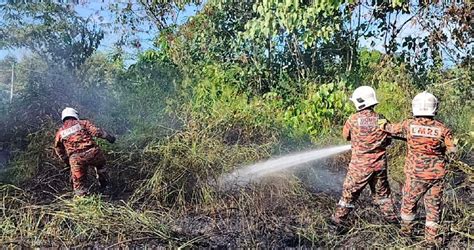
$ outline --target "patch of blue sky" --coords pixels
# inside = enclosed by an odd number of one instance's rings
[[[105,32],[105,36],[98,49],[100,51],[110,51],[116,49],[115,44],[119,42],[125,36],[132,40],[139,41],[140,45],[139,47],[131,46],[125,46],[124,49],[129,54],[136,54],[140,52],[154,47],[154,42],[159,32],[155,25],[151,20],[147,20],[145,9],[141,5],[136,3],[132,5],[132,12],[135,16],[134,18],[142,20],[133,30],[116,23],[117,17],[116,18],[117,12],[111,11],[112,7],[119,10],[124,8],[128,2],[112,1],[108,0],[103,2],[90,4],[86,6],[78,6],[76,10],[80,16],[87,18],[92,22],[103,28]],[[167,21],[170,23],[176,22],[178,25],[186,22],[190,17],[195,15],[199,11],[202,6],[191,5],[186,7],[185,9],[177,13],[176,17],[172,20],[171,16]]]
[[[414,14],[400,14],[390,13],[388,17],[391,21],[396,20],[395,25],[396,29],[401,29],[396,38],[397,43],[402,43],[405,38],[411,36],[422,38],[428,35],[428,32],[424,31],[420,25],[415,23],[410,20]],[[385,41],[385,36],[379,37],[371,36],[369,37],[361,37],[359,41],[359,46],[367,48],[373,50],[377,50],[384,53],[386,52],[384,47]],[[363,5],[359,5],[353,12],[352,21],[352,25],[358,25],[360,15],[360,23],[364,23],[369,24],[372,20],[371,12],[372,7],[367,6]],[[372,27],[368,27],[367,31],[372,31],[377,28],[372,25]]]
[[[396,20],[395,25],[396,29],[400,29],[400,30],[395,39],[398,44],[402,44],[405,38],[410,37],[418,40],[422,40],[430,34],[423,28],[418,21],[413,21],[416,17],[412,18],[414,14],[400,14],[390,13],[390,20]],[[370,50],[376,50],[386,54],[386,50],[384,46],[385,42],[385,36],[379,37],[374,36],[366,37],[362,36],[359,40],[359,47],[366,48]],[[352,26],[357,25],[359,21],[359,12],[361,18],[360,23],[369,23],[372,19],[370,12],[371,7],[362,5],[360,5],[354,10],[352,18]],[[441,51],[444,67],[449,68],[455,66],[457,62],[444,50]],[[450,37],[450,31],[445,27],[442,32],[448,37]],[[450,46],[455,46],[453,41],[449,41]],[[377,27],[369,27],[368,32],[370,29],[374,29]],[[416,9],[411,11],[417,12]],[[418,51],[417,53],[423,53]]]
[[[116,23],[118,10],[124,8],[129,1],[122,1],[105,0],[101,1],[85,1],[81,4],[73,5],[69,4],[79,16],[85,19],[93,26],[100,27],[104,32],[104,38],[98,47],[98,51],[106,53],[110,53],[117,49],[116,45],[124,36],[140,42],[140,47],[130,46],[121,47],[126,53],[125,58],[129,65],[136,59],[136,55],[143,51],[154,47],[154,41],[158,33],[156,26],[151,21],[147,22],[145,11],[141,5],[135,2],[132,6],[133,12],[138,19],[145,20],[134,30],[129,29],[121,25]],[[167,21],[171,22],[176,22],[177,25],[185,23],[191,17],[201,10],[203,5],[192,5],[188,6],[183,10],[177,13],[176,17]],[[0,60],[9,57],[20,59],[31,52],[27,49],[19,48],[17,49],[6,49],[0,50]],[[117,11],[111,11],[114,7]]]
[[[140,42],[139,47],[129,45],[122,47],[126,53],[125,59],[127,64],[133,63],[140,52],[154,47],[154,42],[158,32],[156,26],[150,21],[143,21],[134,31],[116,23],[116,19],[117,11],[110,11],[114,8],[120,10],[131,1],[136,3],[132,5],[133,13],[143,20],[147,19],[145,11],[141,5],[132,0],[124,0],[118,1],[106,0],[100,1],[84,1],[87,3],[72,6],[78,15],[84,18],[93,25],[97,25],[103,29],[105,33],[104,38],[97,50],[106,53],[110,53],[117,49],[116,45],[124,36]],[[420,25],[415,22],[408,21],[404,26],[405,22],[411,18],[412,14],[401,14],[397,15],[390,13],[390,20],[396,19],[395,26],[401,29],[396,39],[397,43],[402,43],[405,38],[409,36],[416,37],[421,39],[429,34],[424,31]],[[348,25],[356,26],[360,23],[365,23],[369,24],[372,18],[370,12],[372,7],[365,5],[359,5],[353,12],[351,21]],[[363,47],[372,50],[376,50],[385,53],[385,37],[379,37],[371,36],[367,37],[361,36],[358,42],[359,47]],[[169,17],[167,21],[171,23],[182,24],[201,10],[206,1],[199,5],[192,5],[188,6],[174,17]],[[30,52],[26,49],[8,49],[6,50],[0,50],[0,59],[10,56],[21,58]],[[443,51],[443,61],[447,67],[455,65]],[[377,28],[369,26],[367,32]]]

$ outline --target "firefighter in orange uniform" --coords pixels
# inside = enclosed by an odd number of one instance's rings
[[[446,171],[445,167],[447,162],[446,154],[454,154],[456,151],[451,130],[441,122],[434,119],[438,106],[438,101],[435,96],[427,92],[423,92],[415,96],[412,102],[412,109],[414,118],[406,120],[401,123],[395,124],[380,124],[381,128],[389,133],[401,135],[407,139],[407,153],[404,170],[406,178],[403,190],[403,195],[401,211],[402,226],[401,230],[404,235],[408,236],[412,234],[418,200],[419,201],[423,196],[426,213],[425,232],[425,239],[429,245],[437,245],[441,244],[441,238],[439,234],[441,206],[441,202],[443,193],[443,181]]]
[[[56,134],[54,144],[55,152],[64,162],[70,166],[72,178],[73,188],[75,196],[82,196],[87,195],[88,191],[86,185],[87,171],[90,166],[95,168],[100,187],[102,190],[108,185],[108,176],[105,168],[106,160],[102,152],[94,140],[94,137],[106,139],[111,143],[115,143],[115,137],[96,126],[88,120],[80,120],[78,113],[74,108],[65,108],[62,112],[62,118],[63,124]]]
[[[390,136],[379,128],[379,120],[384,120],[385,118],[374,111],[374,106],[378,103],[374,89],[368,86],[361,86],[355,90],[351,98],[357,108],[357,113],[351,115],[344,125],[343,132],[343,137],[347,140],[351,141],[352,151],[352,155],[348,170],[343,186],[342,196],[337,205],[335,213],[330,220],[338,226],[342,224],[350,212],[354,207],[354,203],[358,198],[365,187],[369,184],[374,202],[381,210],[384,217],[389,223],[398,223],[387,175],[387,161],[386,148],[391,142]]]

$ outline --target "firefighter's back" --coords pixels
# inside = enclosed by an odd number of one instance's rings
[[[90,121],[84,120],[76,120],[70,119],[72,120],[66,120],[63,125],[59,131],[60,136],[68,155],[72,155],[77,153],[81,153],[91,149],[98,147],[94,140],[92,135],[87,129],[87,123]]]
[[[416,117],[405,122],[404,127],[407,137],[407,173],[413,174],[415,176],[424,179],[437,179],[442,178],[445,174],[445,157],[446,147],[445,142],[447,138],[452,136],[450,129],[440,121],[426,117]]]
[[[378,114],[371,109],[366,109],[352,115],[348,121],[350,124],[350,136],[352,147],[352,154],[351,165],[357,167],[378,170],[385,168],[386,156],[386,148],[390,143],[387,133],[378,128],[378,119],[384,119],[382,115]]]

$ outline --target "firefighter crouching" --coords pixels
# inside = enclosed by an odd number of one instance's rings
[[[354,203],[358,198],[365,187],[369,184],[374,202],[378,205],[382,212],[384,217],[389,223],[398,223],[387,175],[387,162],[386,147],[390,145],[391,139],[388,134],[379,128],[379,120],[384,120],[383,116],[374,112],[374,107],[378,102],[373,88],[366,86],[361,86],[355,90],[351,98],[356,107],[357,113],[353,114],[346,122],[343,129],[343,135],[345,139],[351,141],[352,151],[352,155],[348,170],[343,186],[342,196],[337,205],[335,213],[331,219],[332,223],[340,226],[354,207]]]
[[[444,188],[443,181],[446,171],[446,154],[454,154],[456,151],[451,130],[441,122],[434,119],[436,113],[438,108],[438,101],[435,96],[427,92],[423,92],[415,96],[412,102],[413,118],[409,119],[397,124],[391,124],[385,123],[380,125],[382,129],[392,134],[398,134],[407,138],[407,154],[404,169],[406,178],[403,190],[403,194],[401,212],[402,226],[401,230],[404,235],[409,236],[412,234],[418,201],[423,197],[426,214],[425,231],[425,239],[428,245],[437,245],[441,244],[441,238],[439,235],[441,208],[441,202]]]
[[[94,137],[105,139],[111,143],[115,142],[114,136],[97,127],[91,122],[87,120],[80,120],[78,113],[74,108],[65,108],[62,112],[62,118],[63,124],[56,134],[54,144],[55,152],[64,162],[70,166],[74,193],[75,196],[83,196],[88,194],[88,188],[86,187],[87,171],[89,167],[94,167],[96,172],[101,191],[108,185],[108,176],[105,168],[106,160],[102,152],[94,140]]]

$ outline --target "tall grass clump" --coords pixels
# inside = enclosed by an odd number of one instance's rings
[[[92,241],[97,245],[102,245],[112,242],[132,242],[141,238],[163,242],[173,241],[173,237],[170,233],[168,226],[162,220],[166,215],[156,211],[138,211],[133,209],[127,204],[112,204],[97,196],[92,196],[85,198],[68,199],[59,196],[47,203],[39,204],[31,204],[32,197],[26,191],[12,185],[2,185],[0,189],[3,198],[0,202],[0,206],[3,210],[0,231],[1,238],[0,243],[4,246],[28,246],[32,247],[59,246],[67,247],[74,246],[80,247],[90,245]]]
[[[176,204],[181,206],[189,202],[196,203],[212,201],[212,189],[210,185],[222,174],[238,166],[252,162],[270,156],[278,143],[279,133],[277,121],[271,118],[272,110],[260,99],[250,99],[244,94],[240,93],[230,84],[225,81],[232,72],[224,72],[216,66],[210,66],[203,69],[202,74],[198,81],[194,82],[195,86],[186,98],[190,101],[176,107],[175,113],[179,120],[183,121],[184,126],[178,131],[166,137],[162,141],[149,143],[143,152],[143,157],[154,164],[146,164],[152,174],[150,178],[139,192],[141,197],[144,192],[165,204]]]

